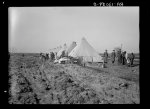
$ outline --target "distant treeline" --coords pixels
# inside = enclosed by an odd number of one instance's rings
[[[24,56],[39,56],[40,53],[10,53],[10,55],[11,55]]]

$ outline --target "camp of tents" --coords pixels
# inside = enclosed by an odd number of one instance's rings
[[[64,43],[63,47],[56,49],[52,50],[52,52],[56,52],[57,59],[59,59],[63,57],[67,57],[78,58],[83,58],[81,59],[85,62],[103,62],[103,59],[102,58],[98,53],[87,41],[84,37],[83,37],[80,42],[79,44],[75,44],[77,43],[73,41],[70,46],[68,46],[65,44]]]

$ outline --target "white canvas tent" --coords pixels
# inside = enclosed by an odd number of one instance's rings
[[[65,43],[64,46],[58,51],[57,56],[58,57],[60,57],[62,54],[64,50],[66,53],[67,45]]]
[[[83,60],[86,62],[103,62],[102,57],[97,53],[99,52],[95,52],[97,51],[88,43],[84,37],[83,37],[80,44],[77,45],[69,54],[69,56],[74,57],[83,57]]]
[[[77,45],[76,42],[73,41],[70,46],[66,49],[66,54],[68,55],[76,46]]]

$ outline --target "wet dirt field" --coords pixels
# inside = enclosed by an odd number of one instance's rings
[[[132,67],[128,67],[115,64],[113,65],[110,63],[106,64],[107,68],[101,68],[93,64],[83,67],[78,65],[72,64],[54,64],[48,60],[49,61],[43,62],[41,61],[38,54],[25,54],[24,56],[21,54],[11,54],[9,64],[9,103],[12,104],[140,104],[139,79],[139,64],[133,64],[136,65]]]

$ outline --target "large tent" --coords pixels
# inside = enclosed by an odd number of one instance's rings
[[[66,54],[68,55],[76,46],[77,45],[76,42],[73,41],[70,46],[66,49]]]
[[[80,44],[77,45],[69,54],[69,56],[74,57],[83,57],[83,60],[86,62],[103,62],[102,57],[97,53],[99,52],[95,52],[97,51],[87,42],[87,40],[83,37],[80,43]]]
[[[65,52],[66,52],[67,46],[65,43],[64,45],[57,53],[57,57],[60,57],[64,51]]]

